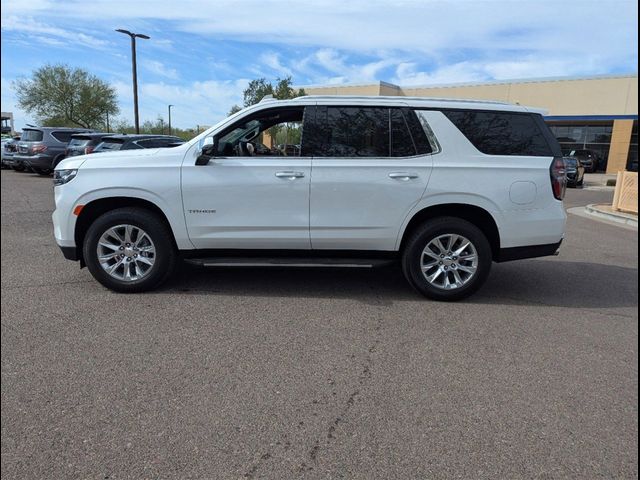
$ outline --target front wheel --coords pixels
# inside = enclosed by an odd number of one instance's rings
[[[130,293],[147,291],[158,287],[170,276],[176,265],[177,255],[170,229],[158,215],[145,209],[131,207],[118,209],[106,213],[96,219],[90,227],[84,239],[83,256],[89,270],[96,280],[111,290],[124,293]]]
[[[453,217],[441,217],[426,222],[411,235],[407,242],[402,255],[402,266],[405,277],[416,290],[428,298],[444,301],[460,300],[469,296],[478,290],[485,282],[489,274],[492,262],[492,252],[491,247],[484,233],[473,224],[465,220]]]

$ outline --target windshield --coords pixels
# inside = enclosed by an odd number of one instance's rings
[[[40,130],[29,130],[27,129],[22,131],[21,138],[22,141],[37,142],[42,141],[43,139],[43,132]]]

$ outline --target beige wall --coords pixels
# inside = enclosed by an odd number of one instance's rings
[[[474,99],[481,100],[498,100],[546,109],[549,115],[638,115],[638,76],[620,76],[612,77],[556,80],[520,81],[496,83],[424,87],[400,87],[382,82],[361,85],[325,86],[304,87],[308,94],[340,95],[376,95]]]
[[[607,166],[607,173],[616,173],[619,171],[624,171],[626,167],[629,149],[631,135],[633,124],[633,120],[615,120],[614,122]]]

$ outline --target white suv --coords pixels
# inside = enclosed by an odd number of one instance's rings
[[[398,97],[308,96],[286,101],[265,100],[226,119],[181,147],[95,154],[65,160],[56,169],[54,178],[56,208],[53,219],[56,240],[67,259],[79,260],[102,285],[120,292],[138,292],[156,288],[170,276],[179,258],[206,266],[260,266],[271,265],[368,267],[398,259],[410,284],[427,297],[442,300],[458,300],[476,291],[487,278],[492,263],[555,254],[564,236],[566,216],[562,202],[566,184],[561,149],[537,110],[503,103]]]

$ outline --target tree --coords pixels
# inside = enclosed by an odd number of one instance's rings
[[[233,105],[230,110],[228,114],[228,116],[230,116],[243,109],[241,107],[237,105]]]
[[[243,92],[244,102],[245,107],[258,103],[267,95],[272,95],[277,99],[289,99],[301,96],[305,96],[306,92],[302,89],[295,90],[292,86],[292,80],[290,76],[283,79],[277,78],[275,86],[269,82],[267,82],[265,78],[261,78],[251,81],[248,86]]]
[[[118,114],[117,96],[115,88],[85,70],[78,68],[72,68],[66,65],[46,65],[34,71],[31,79],[20,79],[11,84],[17,95],[19,107],[36,117],[41,124],[60,126],[78,126],[86,128],[91,128],[105,123],[107,114],[112,116]]]

